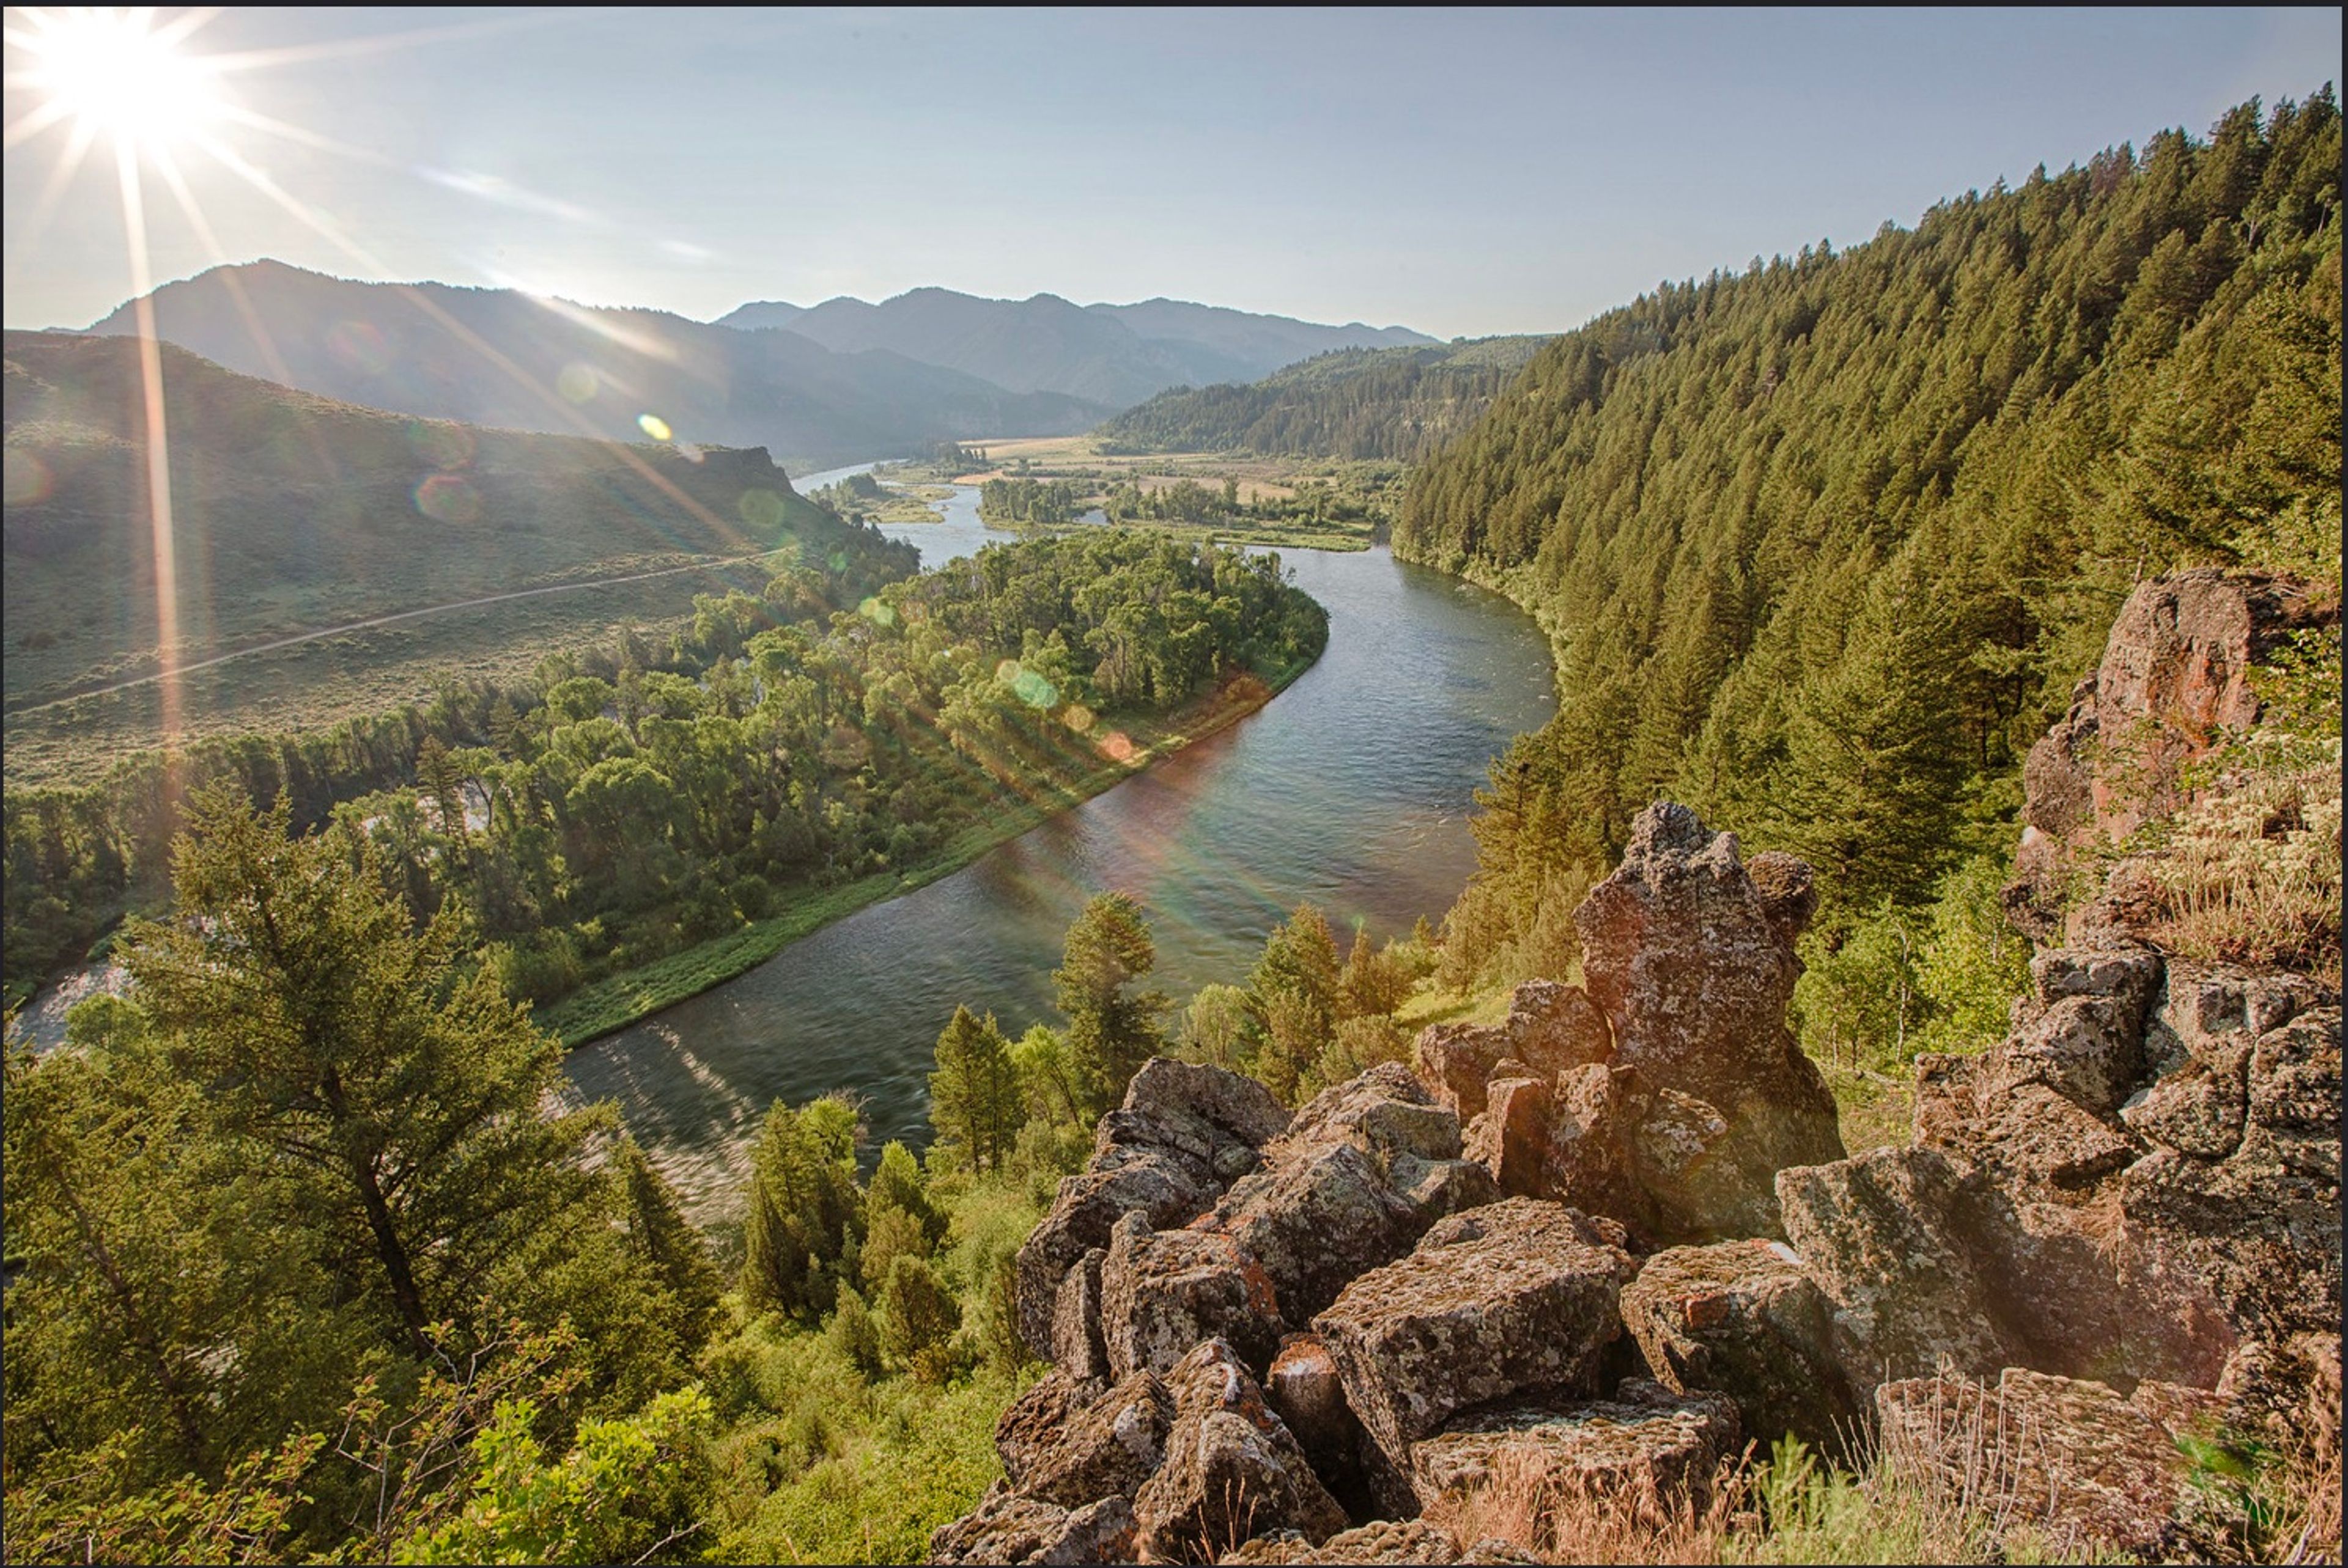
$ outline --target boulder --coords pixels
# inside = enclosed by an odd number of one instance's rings
[[[1737,1409],[1726,1397],[1712,1393],[1678,1394],[1643,1379],[1628,1380],[1615,1399],[1555,1403],[1540,1400],[1508,1400],[1462,1412],[1411,1450],[1412,1481],[1422,1506],[1430,1506],[1441,1496],[1487,1484],[1502,1463],[1516,1475],[1559,1486],[1570,1495],[1621,1495],[1661,1501],[1685,1499],[1702,1508],[1721,1464],[1737,1453],[1741,1438]]]
[[[1220,1337],[1230,1340],[1251,1368],[1267,1368],[1285,1329],[1273,1286],[1262,1267],[1229,1235],[1200,1230],[1151,1231],[1145,1216],[1132,1213],[1117,1222],[1101,1272],[1099,1330],[1112,1376],[1121,1378],[1138,1371],[1167,1372],[1202,1340]]]
[[[1129,1497],[1163,1463],[1167,1437],[1175,1413],[1172,1397],[1157,1376],[1144,1370],[1126,1378],[1082,1409],[1072,1412],[1054,1442],[1034,1453],[1015,1483],[1023,1495],[1072,1509],[1112,1494]]]
[[[1266,1530],[1292,1529],[1317,1543],[1346,1527],[1344,1512],[1320,1482],[1298,1444],[1229,1344],[1215,1338],[1197,1347],[1165,1379],[1176,1404],[1163,1463],[1138,1490],[1133,1503],[1139,1550],[1160,1561],[1210,1562]]]
[[[1687,807],[1660,801],[1640,813],[1621,865],[1573,912],[1582,941],[1586,987],[1609,1025],[1616,1132],[1632,1184],[1646,1195],[1645,1215],[1622,1214],[1667,1242],[1778,1233],[1772,1182],[1782,1167],[1828,1163],[1843,1155],[1832,1093],[1785,1026],[1785,1010],[1801,968],[1793,945],[1815,901],[1807,867],[1787,856],[1766,856],[1763,884],[1747,872],[1733,834],[1712,834]],[[1556,1163],[1579,1173],[1604,1163],[1590,1159],[1588,1117],[1560,1127],[1561,1142],[1576,1146]],[[1575,1085],[1586,1094],[1596,1081],[1583,1077]]]
[[[1055,1298],[1049,1360],[1077,1380],[1107,1380],[1112,1374],[1102,1334],[1102,1275],[1107,1254],[1102,1247],[1089,1248],[1064,1277]]]
[[[2157,1399],[2136,1404],[2105,1384],[2008,1368],[1992,1387],[1962,1377],[1932,1377],[1890,1382],[1876,1390],[1881,1444],[1890,1463],[1939,1481],[1974,1503],[1982,1515],[2043,1532],[2058,1550],[2086,1547],[2148,1553],[2177,1545],[2174,1524],[2185,1468],[2171,1429],[2161,1418],[2177,1419],[2188,1407]]]
[[[1454,1564],[1462,1557],[1457,1542],[1447,1532],[1419,1520],[1395,1522],[1380,1520],[1334,1535],[1317,1548],[1296,1532],[1282,1532],[1261,1536],[1219,1560],[1224,1564]]]
[[[1464,1140],[1465,1156],[1489,1170],[1498,1192],[1512,1196],[1543,1196],[1549,1193],[1547,1166],[1553,1110],[1549,1084],[1539,1078],[1511,1077],[1491,1081],[1486,1087],[1486,1110],[1468,1125]]]
[[[1272,1361],[1263,1386],[1268,1399],[1302,1447],[1315,1471],[1352,1515],[1368,1511],[1368,1480],[1361,1466],[1362,1426],[1345,1399],[1341,1375],[1327,1345],[1317,1334],[1292,1334]]]
[[[1234,1184],[1200,1226],[1228,1234],[1264,1269],[1289,1325],[1303,1326],[1363,1269],[1406,1254],[1430,1225],[1445,1214],[1488,1202],[1496,1194],[1488,1172],[1459,1156],[1457,1117],[1437,1104],[1407,1069],[1386,1063],[1318,1096],[1297,1113],[1291,1129],[1263,1150],[1263,1168]]]
[[[1859,1410],[1833,1348],[1833,1307],[1803,1270],[1798,1256],[1784,1243],[1747,1240],[1672,1249],[1650,1256],[1621,1296],[1622,1317],[1659,1384],[1677,1393],[1715,1390],[1734,1401],[1744,1431],[1764,1446],[1790,1432],[1816,1448],[1838,1450],[1855,1427]]]
[[[1179,1227],[1210,1205],[1232,1181],[1258,1166],[1262,1146],[1286,1126],[1289,1115],[1260,1083],[1221,1069],[1154,1057],[1133,1077],[1121,1107],[1103,1117],[1096,1133],[1095,1153],[1086,1172],[1062,1180],[1054,1205],[1023,1245],[1018,1255],[1016,1297],[1020,1335],[1031,1350],[1048,1360],[1062,1353],[1054,1337],[1062,1285],[1072,1269],[1094,1248],[1107,1249],[1113,1226],[1125,1213],[1139,1211],[1155,1229]]]
[[[1632,1258],[1578,1211],[1539,1200],[1511,1199],[1447,1218],[1432,1228],[1410,1256],[1360,1275],[1313,1323],[1336,1361],[1347,1399],[1390,1475],[1407,1476],[1410,1447],[1462,1409],[1529,1390],[1554,1390],[1564,1396],[1593,1392],[1601,1351],[1622,1331],[1617,1304],[1622,1285],[1637,1271]]]
[[[1135,1560],[1136,1525],[1131,1503],[1122,1496],[1110,1496],[1073,1511],[1007,1491],[991,1491],[976,1511],[937,1529],[931,1537],[929,1562],[955,1564],[1072,1563],[1117,1563]]]

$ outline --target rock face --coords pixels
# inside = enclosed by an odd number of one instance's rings
[[[1233,1180],[1257,1168],[1262,1146],[1287,1126],[1289,1115],[1260,1083],[1216,1068],[1153,1057],[1133,1079],[1121,1108],[1104,1117],[1097,1132],[1094,1158],[1086,1173],[1064,1179],[1053,1208],[1020,1248],[1017,1298],[1020,1333],[1030,1348],[1048,1359],[1078,1353],[1079,1346],[1056,1344],[1055,1328],[1064,1281],[1094,1248],[1107,1249],[1114,1225],[1127,1212],[1140,1211],[1156,1228],[1181,1225],[1209,1206]]]
[[[1539,1400],[1503,1401],[1459,1415],[1412,1450],[1413,1482],[1421,1503],[1489,1482],[1505,1457],[1517,1477],[1559,1485],[1570,1495],[1620,1493],[1642,1500],[1684,1499],[1702,1507],[1722,1462],[1738,1452],[1740,1426],[1735,1403],[1715,1393],[1675,1394],[1648,1380],[1627,1380],[1614,1399],[1559,1403]]]
[[[1139,1547],[1158,1561],[1210,1562],[1266,1529],[1293,1529],[1316,1543],[1345,1527],[1345,1513],[1322,1485],[1294,1439],[1227,1342],[1210,1340],[1197,1347],[1168,1377],[1177,1407],[1163,1463],[1139,1488],[1133,1500]]]

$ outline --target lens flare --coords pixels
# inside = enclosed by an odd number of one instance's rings
[[[672,427],[657,415],[647,412],[640,415],[637,420],[639,427],[654,441],[666,442],[673,438]]]
[[[227,111],[211,62],[180,53],[177,46],[188,27],[154,27],[150,12],[139,9],[76,8],[26,13],[34,28],[12,36],[36,61],[26,82],[46,97],[54,118],[71,118],[82,132],[108,136],[118,146],[157,150],[200,136]]]
[[[1130,764],[1136,759],[1137,749],[1128,736],[1121,731],[1113,731],[1100,742],[1100,749],[1105,755],[1120,764]]]
[[[438,473],[420,481],[414,493],[414,503],[419,514],[449,525],[469,525],[480,521],[483,509],[478,491],[458,474]]]
[[[557,375],[556,389],[562,397],[574,404],[583,404],[592,400],[600,389],[600,379],[593,367],[580,362],[572,362],[564,366]]]

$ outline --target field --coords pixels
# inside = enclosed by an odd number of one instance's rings
[[[992,478],[1065,479],[1078,488],[1080,507],[1101,507],[1113,487],[1130,486],[1148,497],[1171,490],[1187,482],[1219,494],[1231,482],[1242,507],[1259,514],[1200,524],[1155,520],[1139,524],[1183,536],[1237,543],[1344,550],[1364,548],[1382,538],[1399,499],[1405,472],[1398,465],[1210,452],[1128,454],[1107,449],[1097,436],[1073,436],[963,442],[963,450],[983,453],[985,464],[953,473],[932,461],[888,466],[881,475],[900,486],[943,480],[961,485],[982,485]]]
[[[291,645],[239,654],[174,678],[179,732],[187,742],[245,732],[277,733],[321,729],[352,716],[389,712],[429,699],[451,680],[519,681],[551,653],[610,646],[623,630],[633,628],[651,641],[664,642],[674,625],[691,614],[696,594],[759,591],[783,557],[768,555],[718,560],[656,557],[607,562],[618,578],[499,602],[417,614],[391,623],[329,633]],[[120,690],[13,707],[6,716],[5,778],[9,788],[97,783],[118,761],[161,744],[165,683],[150,677]]]

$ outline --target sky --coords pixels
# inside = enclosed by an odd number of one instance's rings
[[[1442,337],[1567,329],[1655,285],[1830,240],[1839,248],[1917,220],[1936,201],[2178,126],[2198,135],[2238,102],[2304,97],[2338,76],[2343,26],[2338,8],[1890,11],[1184,11],[654,10],[398,9],[162,11],[159,25],[200,21],[175,53],[239,66],[209,77],[231,110],[185,128],[139,99],[196,216],[184,210],[152,149],[135,160],[154,281],[264,256],[347,277],[506,286],[709,320],[748,300],[880,299],[924,284],[1005,298],[1050,292],[1083,302],[1169,296],[1323,321],[1406,325]],[[73,121],[39,126],[43,61],[20,45],[39,19],[8,9],[4,313],[7,327],[87,326],[132,294],[120,164],[106,132],[62,175]]]

